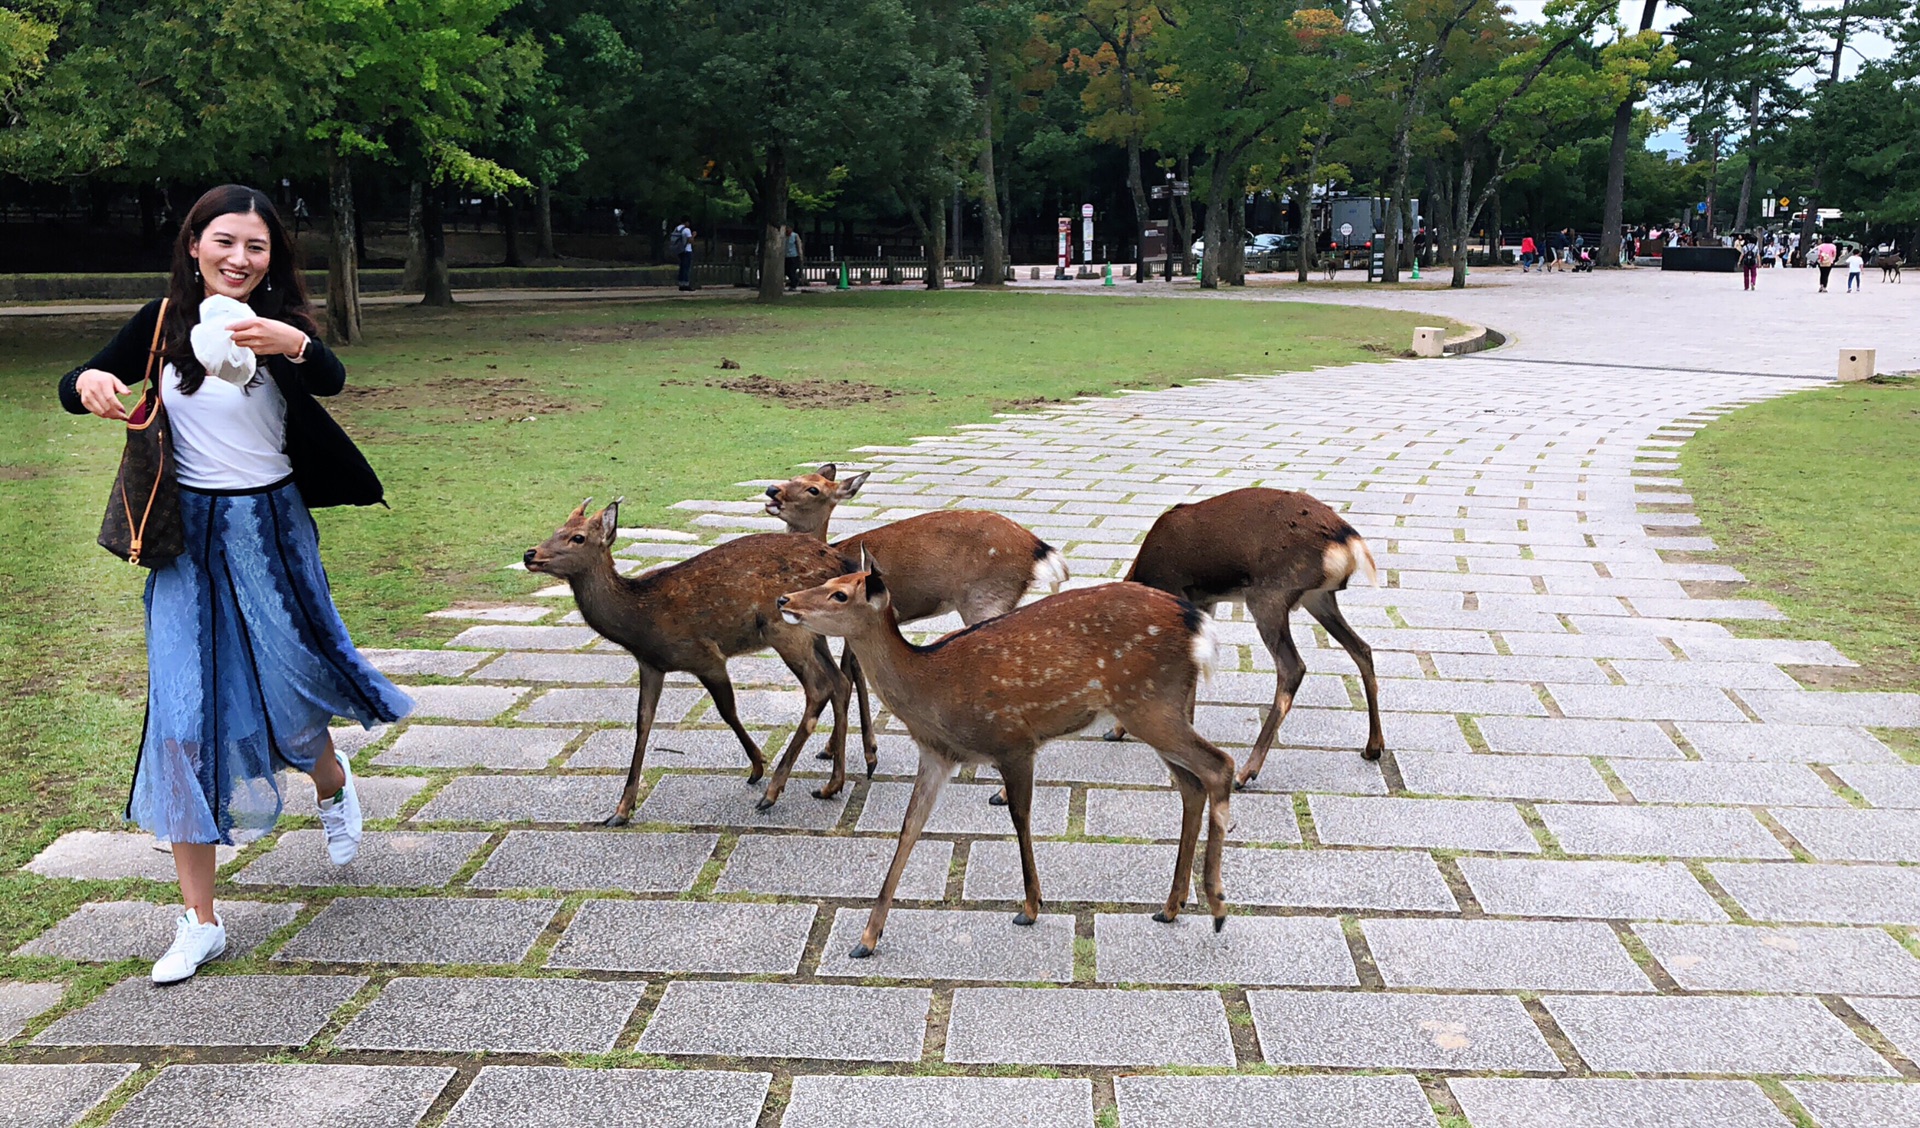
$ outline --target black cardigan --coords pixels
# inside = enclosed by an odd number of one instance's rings
[[[314,397],[336,395],[344,388],[346,376],[343,364],[318,338],[313,338],[301,364],[282,354],[261,359],[286,402],[286,451],[292,465],[294,479],[308,508],[384,504],[384,488],[362,454]],[[59,383],[59,399],[68,413],[86,413],[76,386],[79,375],[89,368],[107,371],[131,388],[143,379],[148,345],[152,340],[160,303],[157,299],[144,306],[92,360],[66,374]]]

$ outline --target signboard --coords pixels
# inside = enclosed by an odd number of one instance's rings
[[[1071,218],[1061,216],[1058,220],[1057,243],[1057,265],[1056,278],[1064,278],[1070,255],[1069,246],[1071,227]]]
[[[1085,219],[1089,219],[1093,217],[1094,213],[1094,208],[1092,204],[1088,203],[1083,203],[1081,210],[1081,216]]]
[[[1339,227],[1340,233],[1343,237],[1350,237],[1353,233],[1354,229],[1352,223],[1344,223]]]
[[[1082,263],[1091,264],[1092,259],[1093,229],[1093,219],[1089,217],[1082,220]]]

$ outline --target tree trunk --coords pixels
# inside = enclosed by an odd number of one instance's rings
[[[1593,259],[1598,267],[1611,268],[1620,265],[1619,254],[1622,238],[1625,167],[1636,100],[1630,89],[1628,97],[1616,107],[1603,210],[1601,245]],[[1651,29],[1660,0],[1645,0],[1639,29],[1642,33]]]
[[[1470,211],[1471,207],[1474,160],[1470,154],[1464,154],[1462,160],[1458,184],[1455,194],[1455,214],[1453,220],[1452,256],[1453,260],[1450,288],[1466,289],[1468,266],[1468,241],[1472,218]]]
[[[1147,270],[1144,238],[1149,222],[1149,204],[1140,169],[1140,138],[1131,133],[1127,139],[1127,185],[1136,223],[1136,235],[1134,260],[1136,281],[1145,283]],[[1129,80],[1123,72],[1122,83],[1130,85]]]
[[[1225,153],[1214,155],[1209,178],[1207,206],[1204,223],[1201,277],[1201,288],[1210,290],[1219,288],[1225,257],[1224,251],[1229,226],[1227,170],[1231,162]]]
[[[1403,116],[1395,143],[1394,177],[1385,216],[1386,224],[1382,281],[1398,283],[1399,279],[1399,258],[1401,243],[1401,219],[1408,190],[1408,167],[1411,160],[1410,139],[1412,108]]]
[[[978,159],[978,170],[982,179],[980,195],[982,225],[980,274],[975,280],[976,286],[1003,287],[1006,280],[1005,242],[1001,229],[998,192],[995,179],[991,98],[991,70],[989,70],[982,105],[980,137],[982,143]]]
[[[1245,213],[1245,187],[1236,184],[1228,205],[1228,228],[1221,256],[1223,281],[1232,286],[1244,286],[1246,282],[1245,246],[1247,235]]]
[[[1748,130],[1745,142],[1746,167],[1742,180],[1735,221],[1735,231],[1745,231],[1753,192],[1757,176],[1758,133],[1760,126],[1760,89],[1757,82],[1750,93]]]
[[[1317,234],[1314,227],[1313,210],[1313,195],[1321,152],[1328,138],[1328,133],[1323,131],[1316,140],[1310,153],[1306,178],[1301,191],[1301,221],[1299,234],[1300,242],[1298,250],[1297,281],[1301,283],[1307,282],[1310,268],[1317,256]]]
[[[504,244],[504,258],[506,267],[521,267],[525,265],[521,252],[518,235],[518,218],[517,198],[511,190],[500,196],[501,214],[501,225]]]
[[[920,237],[925,253],[926,263],[924,279],[925,288],[932,290],[944,289],[945,253],[946,248],[945,201],[932,196],[925,205],[915,202],[909,195],[906,199],[907,209]]]
[[[768,148],[760,208],[762,224],[761,269],[758,299],[763,302],[778,302],[784,293],[784,227],[786,223],[789,183],[785,151],[781,145],[776,144]]]
[[[443,307],[454,305],[454,298],[451,290],[446,253],[442,186],[428,184],[424,188],[422,194],[421,223],[423,240],[423,296],[421,305]]]
[[[336,345],[352,345],[364,341],[360,313],[354,213],[349,157],[336,149],[329,160],[329,200],[332,230],[332,244],[330,249],[327,306],[330,340]]]
[[[423,187],[420,180],[412,180],[409,186],[408,221],[408,251],[404,262],[402,278],[399,289],[404,293],[420,293],[424,290],[425,256],[424,234],[422,223],[422,203]]]
[[[551,186],[543,182],[538,189],[537,203],[535,213],[537,236],[536,257],[542,260],[551,260],[557,258],[553,236],[551,217]]]

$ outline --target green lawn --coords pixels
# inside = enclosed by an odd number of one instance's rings
[[[1920,389],[1906,381],[1815,390],[1752,405],[1711,424],[1682,448],[1683,474],[1707,533],[1721,545],[1711,559],[1736,565],[1753,581],[1751,595],[1771,600],[1791,617],[1787,623],[1742,624],[1746,633],[1830,640],[1864,666],[1861,670],[1830,679],[1834,685],[1908,690],[1920,685],[1920,585],[1912,571],[1920,555]]]
[[[1295,370],[1400,352],[1423,315],[1295,304],[958,292],[812,294],[770,309],[732,298],[634,303],[474,304],[443,312],[391,307],[368,310],[370,344],[347,351],[350,391],[331,405],[386,480],[392,510],[327,510],[318,516],[337,601],[362,646],[434,642],[453,633],[421,616],[455,601],[515,597],[537,583],[506,565],[551,531],[581,497],[625,495],[627,523],[681,524],[678,499],[750,496],[734,482],[789,473],[798,461],[842,457],[857,445],[892,444],[1040,402],[1248,371]],[[138,573],[93,546],[120,438],[117,427],[61,412],[52,397],[57,376],[93,353],[122,318],[0,319],[0,674],[0,944],[11,949],[45,922],[109,888],[24,878],[11,871],[62,830],[114,826],[138,736],[145,681]],[[722,380],[798,397],[781,399],[711,385]]]

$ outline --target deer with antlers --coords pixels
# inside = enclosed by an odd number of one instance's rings
[[[830,702],[835,712],[828,751],[834,763],[830,780],[813,794],[829,799],[844,785],[849,686],[822,638],[784,620],[775,607],[781,593],[843,575],[853,567],[840,553],[815,539],[784,534],[753,535],[727,542],[681,562],[630,578],[616,571],[611,549],[618,530],[618,499],[593,516],[587,513],[588,498],[546,542],[525,552],[525,568],[567,580],[583,618],[596,632],[629,651],[639,665],[639,690],[633,758],[616,811],[605,825],[625,825],[631,818],[655,711],[667,672],[690,672],[709,692],[720,715],[741,742],[751,763],[749,784],[761,780],[766,759],[738,718],[726,658],[771,647],[799,680],[807,698],[804,713],[758,805],[764,811],[777,800],[822,708]]]
[[[1113,714],[1160,754],[1183,800],[1182,827],[1171,891],[1156,920],[1174,921],[1187,899],[1201,821],[1209,823],[1203,886],[1217,931],[1224,925],[1226,906],[1221,870],[1233,776],[1232,758],[1193,731],[1187,704],[1215,652],[1210,618],[1186,601],[1138,584],[1109,584],[1062,593],[944,637],[929,646],[914,646],[901,635],[889,584],[874,557],[865,556],[856,572],[779,598],[782,617],[817,634],[844,637],[888,708],[903,721],[921,751],[920,764],[895,854],[853,957],[870,957],[881,937],[892,901],[912,850],[953,767],[966,763],[990,763],[1004,780],[1022,863],[1025,894],[1014,923],[1030,925],[1039,917],[1041,894],[1030,829],[1036,751],[1044,741],[1083,729],[1105,711]]]

